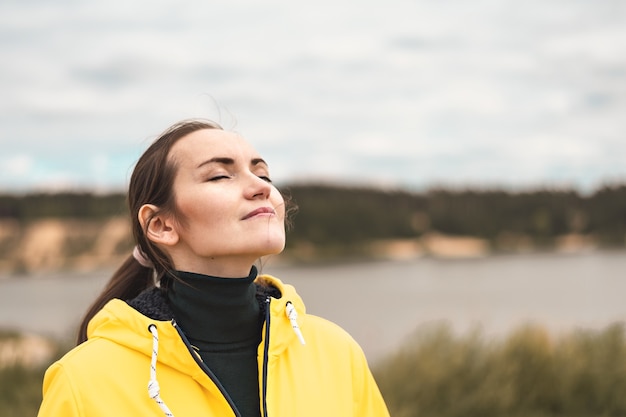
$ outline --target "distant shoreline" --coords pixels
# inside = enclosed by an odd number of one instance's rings
[[[330,250],[313,246],[290,248],[280,255],[272,256],[271,263],[298,266],[351,263],[373,261],[403,261],[425,258],[448,259],[471,259],[492,256],[537,253],[570,254],[580,254],[599,251],[626,251],[621,248],[601,248],[593,237],[577,234],[566,235],[558,238],[553,248],[541,248],[534,246],[525,236],[514,236],[504,249],[493,249],[487,240],[469,236],[454,236],[437,233],[429,233],[418,238],[408,239],[384,239],[369,242],[360,247],[345,247],[340,250]],[[117,232],[117,240],[108,241],[108,251],[97,250],[103,246],[97,242],[91,245],[97,248],[92,252],[84,252],[74,256],[63,256],[59,235],[65,233],[63,229],[70,226],[59,221],[51,228],[51,219],[39,230],[31,230],[29,239],[22,243],[22,253],[28,255],[21,258],[5,259],[0,262],[0,280],[11,277],[40,276],[66,272],[89,272],[103,270],[113,270],[125,260],[127,254],[111,253],[113,248],[124,244],[128,236],[123,232]]]

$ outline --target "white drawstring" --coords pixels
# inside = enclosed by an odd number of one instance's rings
[[[173,417],[173,415],[167,406],[163,401],[160,396],[160,387],[158,382],[156,378],[156,368],[158,352],[158,332],[156,327],[154,324],[150,324],[148,328],[151,333],[153,337],[153,347],[152,351],[150,375],[150,380],[148,384],[148,390],[150,398],[154,399],[159,406],[167,417]]]
[[[157,327],[153,324],[150,324],[148,328],[152,335],[153,339],[153,344],[150,371],[150,380],[148,384],[148,391],[150,398],[154,399],[167,417],[173,417],[173,415],[160,396],[160,387],[156,377],[156,369],[158,353],[158,341],[159,343]],[[286,314],[290,321],[291,325],[301,344],[305,346],[305,341],[301,331],[297,322],[297,311],[291,302],[287,302],[286,307]]]
[[[305,341],[301,331],[297,322],[297,316],[298,318],[297,312],[295,308],[291,302],[287,302],[286,307],[286,314],[290,321],[291,325],[299,340],[302,345],[305,345]]]

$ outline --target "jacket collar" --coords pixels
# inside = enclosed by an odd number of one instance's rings
[[[135,299],[127,302],[117,299],[111,300],[93,317],[88,326],[88,339],[104,338],[115,343],[140,352],[150,358],[152,351],[152,336],[148,328],[151,323],[157,326],[160,340],[159,361],[199,380],[208,379],[191,355],[180,354],[188,350],[173,323],[173,315],[161,290],[157,289],[149,289]],[[270,343],[268,351],[270,358],[278,356],[292,343],[299,344],[286,312],[286,307],[289,302],[293,305],[300,317],[305,315],[304,303],[293,287],[270,275],[259,275],[254,282],[258,285],[259,298],[270,297]],[[265,342],[265,331],[259,348],[260,353]],[[301,325],[301,329],[306,338],[306,327]]]
[[[263,275],[258,277],[256,281],[263,287],[275,287],[280,291],[281,297],[277,298],[270,298],[270,342],[268,352],[270,359],[280,356],[283,351],[291,344],[296,344],[300,345],[292,324],[289,319],[287,312],[287,308],[288,304],[292,304],[298,316],[303,317],[306,312],[305,305],[293,286],[284,283],[277,278],[269,275]],[[268,323],[264,323],[264,329],[263,340],[259,348],[259,354],[265,342],[265,330]],[[302,319],[299,323],[300,331],[306,335],[306,327],[302,325]]]

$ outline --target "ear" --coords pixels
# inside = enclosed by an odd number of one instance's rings
[[[148,239],[157,244],[161,244],[167,246],[173,246],[178,242],[179,238],[175,224],[171,216],[160,214],[157,206],[150,204],[144,204],[139,210],[138,215],[138,219]]]

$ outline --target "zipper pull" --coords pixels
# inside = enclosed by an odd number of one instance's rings
[[[302,345],[306,345],[304,338],[297,322],[297,318],[298,316],[295,308],[289,300],[286,304],[286,314],[290,321],[291,325],[299,340]]]

